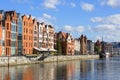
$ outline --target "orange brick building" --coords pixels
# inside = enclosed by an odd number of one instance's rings
[[[0,14],[0,57],[2,54],[2,14]]]
[[[14,11],[5,11],[5,13],[2,9],[0,12],[0,19],[1,23],[0,28],[0,39],[2,39],[1,42],[2,46],[1,45],[0,48],[0,52],[1,52],[3,56],[12,55],[16,55],[17,53],[17,46],[18,48],[17,41],[17,26],[18,28],[17,24],[18,26],[17,22],[18,20],[17,13]],[[1,46],[2,47],[2,51],[1,48]]]
[[[11,55],[9,56],[20,54],[20,55],[25,54],[33,54],[33,48],[36,47],[37,49],[44,48],[44,51],[47,50],[45,51],[52,50],[50,51],[54,50],[55,52],[54,47],[54,28],[50,25],[46,25],[45,23],[41,23],[37,22],[37,20],[36,19],[32,19],[32,16],[31,15],[27,16],[25,15],[21,16],[18,12],[17,14],[16,11],[6,11],[0,10],[0,56],[6,56]]]
[[[72,36],[71,37],[70,33],[60,32],[58,33],[57,34],[57,38],[60,42],[61,46],[61,54],[66,55],[74,55],[74,48],[75,48],[74,44],[74,40]],[[58,43],[57,42],[57,44],[58,44]]]
[[[22,32],[23,30],[22,36],[23,34],[22,39],[23,53],[24,54],[32,54],[33,52],[33,20],[31,16],[31,14],[28,18],[26,15],[23,15],[22,18]]]

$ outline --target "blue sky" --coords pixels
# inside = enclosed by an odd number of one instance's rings
[[[47,24],[51,24],[55,27],[55,31],[60,31],[60,30],[71,33],[74,37],[75,38],[79,38],[81,34],[82,34],[86,35],[88,39],[95,41],[98,39],[102,40],[101,39],[103,35],[104,40],[107,41],[111,42],[112,41],[120,41],[120,0],[1,0],[0,3],[0,9],[7,10],[17,10],[15,11],[21,13],[21,15],[25,14],[29,15],[30,14],[41,22],[43,21],[47,23]]]

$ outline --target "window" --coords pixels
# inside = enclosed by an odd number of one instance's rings
[[[28,29],[26,29],[26,33],[28,33]]]
[[[2,42],[2,46],[5,46],[5,42],[3,40]]]
[[[36,31],[36,27],[35,25],[35,29]]]
[[[6,37],[10,38],[11,36],[10,35],[11,33],[9,31],[7,35],[9,35]]]
[[[37,31],[34,31],[34,34],[37,34]]]
[[[35,41],[34,46],[37,46],[37,43]]]
[[[6,46],[10,46],[11,45],[10,40],[6,40]]]
[[[12,41],[11,44],[12,47],[16,47],[16,41]]]
[[[24,29],[24,34],[25,32],[25,27]]]
[[[9,30],[9,23],[7,23],[7,30]]]
[[[12,31],[16,32],[16,26],[14,25],[12,25]]]
[[[27,44],[26,42],[26,46],[27,48]]]
[[[16,49],[15,48],[11,48],[11,54],[14,55],[15,55]]]
[[[24,22],[24,27],[25,25],[25,20]]]
[[[24,36],[24,41],[25,39],[25,34]]]
[[[34,37],[35,42],[37,39],[37,37]]]
[[[16,33],[12,33],[12,39],[16,39]]]

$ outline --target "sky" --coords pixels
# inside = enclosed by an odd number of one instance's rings
[[[41,22],[45,22],[46,24],[50,24],[53,26],[54,26],[56,32],[62,31],[70,33],[75,38],[79,38],[82,34],[86,35],[89,40],[96,41],[97,39],[102,40],[102,36],[103,38],[103,40],[109,42],[120,42],[120,0],[0,0],[0,9],[3,10],[7,11],[8,10],[14,10],[18,13],[21,13],[21,15],[27,14],[25,15],[31,15],[39,21]]]

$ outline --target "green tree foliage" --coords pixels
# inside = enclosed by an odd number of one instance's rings
[[[57,52],[58,54],[62,54],[61,43],[59,39],[57,41]]]
[[[99,46],[95,46],[94,49],[97,54],[101,53],[100,52],[100,47]]]

